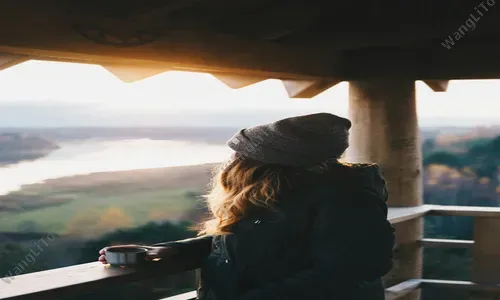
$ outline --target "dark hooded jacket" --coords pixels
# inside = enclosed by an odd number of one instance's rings
[[[336,165],[328,173],[310,177],[308,183],[281,193],[274,210],[264,209],[257,210],[231,228],[231,234],[220,236],[209,236],[158,245],[176,247],[180,250],[176,262],[193,268],[200,267],[201,271],[198,300],[264,300],[281,299],[292,300],[299,299],[384,300],[384,289],[380,278],[392,268],[392,251],[394,244],[394,230],[387,220],[387,191],[385,183],[376,165],[362,165],[348,166]]]

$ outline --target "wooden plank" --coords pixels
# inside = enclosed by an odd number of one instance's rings
[[[122,18],[103,17],[108,6],[97,3],[82,6],[91,10],[81,15],[77,12],[68,15],[60,1],[54,0],[41,1],[31,0],[6,0],[1,2],[0,17],[0,52],[33,56],[39,59],[45,59],[97,64],[110,64],[143,66],[149,68],[157,68],[213,73],[243,74],[268,78],[292,78],[315,79],[326,77],[340,62],[340,56],[333,52],[319,51],[311,52],[303,47],[288,47],[276,42],[254,39],[212,31],[205,27],[196,29],[172,27],[170,15],[179,13],[191,4],[213,6],[215,1],[200,1],[196,0],[178,1],[168,1],[164,9],[136,14]],[[190,12],[174,20],[183,20],[197,10],[186,9]],[[223,1],[217,5],[222,5],[223,15],[230,13],[223,4],[229,1]],[[198,13],[210,16],[205,9]],[[243,4],[231,1],[236,7]],[[96,16],[91,15],[93,8]]]
[[[465,240],[443,239],[431,239],[425,238],[427,239],[422,239],[420,242],[421,246],[428,248],[462,248],[469,249],[473,247],[474,243],[474,241],[470,240]]]
[[[1,278],[0,299],[32,300],[33,299],[56,299],[78,295],[101,288],[110,286],[114,284],[120,284],[139,281],[156,277],[164,277],[170,274],[178,273],[183,270],[171,262],[167,265],[158,262],[154,262],[135,269],[129,269],[113,268],[106,266],[98,262],[73,266],[16,276],[13,269],[12,276]]]
[[[421,285],[421,280],[415,279],[411,279],[386,289],[385,294],[385,299],[388,300],[394,300],[399,299],[405,296],[410,294],[419,289],[420,289]]]
[[[2,278],[3,284],[0,290],[0,299],[28,299],[32,296],[41,295],[46,292],[68,288],[77,289],[77,287],[83,285],[88,286],[94,283],[102,283],[106,281],[127,275],[133,272],[131,269],[121,269],[107,268],[99,262],[74,266],[27,274]],[[15,274],[13,269],[11,273]]]
[[[407,207],[390,207],[388,214],[388,220],[393,224],[395,224],[410,220],[421,217],[428,213],[432,209],[427,205],[421,205],[423,206]]]
[[[83,18],[77,15],[68,15],[60,8],[60,1],[53,0],[45,1],[23,0],[23,4],[10,0],[0,6],[6,6],[6,11],[0,10],[0,52],[32,56],[43,59],[99,64],[120,64],[212,73],[218,72],[258,76],[266,78],[292,78],[315,79],[328,76],[340,61],[340,56],[333,52],[317,51],[310,52],[302,47],[287,47],[276,42],[245,38],[201,29],[197,30],[182,28],[162,28],[155,31],[155,21],[148,22],[139,16],[139,20],[94,18]],[[22,26],[13,26],[22,20]],[[29,11],[22,7],[30,7]]]
[[[462,206],[440,205],[425,205],[430,208],[429,214],[439,216],[459,216],[482,217],[500,217],[500,207],[490,207],[468,206]]]
[[[53,35],[47,35],[45,39],[33,39],[28,37],[20,42],[11,42],[6,38],[2,39],[2,33],[0,28],[0,52],[33,56],[44,59],[85,63],[104,64],[110,63],[160,66],[167,69],[214,73],[221,72],[279,79],[312,79],[327,78],[332,80],[349,81],[355,80],[389,78],[408,78],[427,81],[440,81],[452,79],[489,79],[500,78],[500,62],[486,59],[494,56],[500,50],[500,46],[479,46],[463,49],[462,45],[456,49],[442,53],[443,49],[419,49],[407,48],[400,49],[360,50],[355,53],[345,53],[328,47],[315,44],[288,47],[272,42],[242,39],[233,36],[181,31],[169,31],[165,38],[139,47],[125,48],[102,45],[80,38],[70,32],[62,33],[70,37],[55,40]],[[53,39],[53,43],[44,41]],[[445,90],[442,85],[438,90]]]
[[[279,18],[274,15],[275,11],[260,7],[251,18],[253,23],[242,17],[238,7],[252,5],[253,1],[231,1],[232,5],[223,5],[218,1],[168,1],[164,8],[134,14],[105,19],[107,13],[120,15],[118,9],[113,13],[112,4],[100,5],[93,1],[83,16],[67,13],[66,8],[75,6],[60,0],[2,0],[0,7],[0,51],[57,60],[102,64],[108,63],[137,64],[165,64],[164,68],[204,72],[225,72],[259,76],[267,78],[287,78],[324,77],[336,80],[357,80],[389,77],[431,80],[466,79],[488,79],[500,77],[500,62],[494,59],[499,51],[497,11],[490,10],[488,18],[483,18],[474,35],[456,42],[457,46],[450,50],[441,45],[442,39],[455,30],[460,19],[456,11],[467,12],[473,8],[457,4],[450,8],[451,3],[440,4],[440,9],[430,9],[428,5],[416,3],[403,6],[386,7],[381,11],[379,6],[367,3],[363,5],[346,2],[305,1],[284,5]],[[246,38],[242,27],[231,34],[220,34],[234,27],[248,26],[250,31],[263,37],[274,38],[288,34],[307,25],[312,17],[312,24],[300,36],[292,35],[287,42],[272,43],[258,39]],[[81,26],[95,26],[86,37],[74,31]],[[87,37],[92,34],[105,43],[94,43]],[[132,43],[134,47],[123,47],[122,38]],[[433,15],[432,22],[420,16]],[[356,11],[355,16],[343,13],[347,11]],[[199,16],[207,16],[207,21],[200,21]],[[226,22],[230,15],[234,22]],[[140,30],[144,35],[135,36]],[[210,19],[215,14],[215,20]]]
[[[37,57],[43,59],[99,64],[117,64],[128,65],[132,64],[147,67],[160,67],[168,69],[213,73],[224,73],[241,74],[269,78],[290,78],[317,79],[321,77],[329,77],[330,70],[335,67],[334,54],[327,58],[313,57],[312,53],[285,48],[270,42],[259,42],[237,41],[237,39],[220,36],[216,37],[200,36],[196,37],[189,33],[172,33],[168,40],[164,40],[136,48],[120,48],[94,44],[89,41],[69,42],[65,45],[53,45],[33,44],[27,47],[4,45],[0,42],[0,52],[15,53]]]

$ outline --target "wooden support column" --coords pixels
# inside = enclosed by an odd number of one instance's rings
[[[474,220],[474,239],[472,267],[472,281],[480,283],[493,284],[500,284],[500,218],[486,217],[476,217]],[[473,293],[470,298],[472,300],[486,300],[497,299],[498,294],[486,293]]]
[[[394,207],[422,206],[422,167],[420,142],[416,108],[415,87],[414,80],[400,80],[383,80],[355,81],[349,83],[349,117],[353,124],[351,131],[350,144],[346,157],[349,162],[373,162],[378,163],[388,184],[389,194],[388,205]],[[395,225],[398,249],[395,255],[395,266],[385,283],[389,286],[411,279],[421,278],[422,260],[422,253],[417,241],[422,238],[423,228],[422,217]],[[406,300],[414,300],[419,299],[420,295],[418,291],[402,298]]]

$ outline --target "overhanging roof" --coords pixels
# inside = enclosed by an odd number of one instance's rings
[[[28,59],[38,59],[101,64],[125,81],[133,81],[171,69],[209,72],[237,87],[269,78],[287,79],[306,96],[312,93],[300,88],[298,79],[310,89],[312,81],[319,90],[339,81],[386,77],[431,80],[500,78],[500,62],[495,58],[500,46],[500,23],[499,12],[493,1],[422,0],[358,1],[284,0],[135,0],[1,0],[0,7],[0,69]],[[455,45],[443,46],[450,37]],[[457,40],[456,32],[464,32]]]

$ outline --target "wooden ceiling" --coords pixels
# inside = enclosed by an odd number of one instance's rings
[[[125,81],[134,81],[168,70],[184,70],[210,72],[232,87],[240,87],[269,78],[284,79],[291,96],[309,96],[340,81],[379,78],[402,78],[433,80],[436,91],[442,88],[438,80],[500,78],[500,62],[496,59],[500,47],[500,13],[494,1],[426,0],[360,0],[356,1],[314,0],[94,0],[1,0],[0,5],[0,70],[29,59],[39,59],[100,64]],[[468,29],[450,49],[442,45],[446,38],[453,37],[462,26]],[[465,23],[474,15],[474,24]]]

